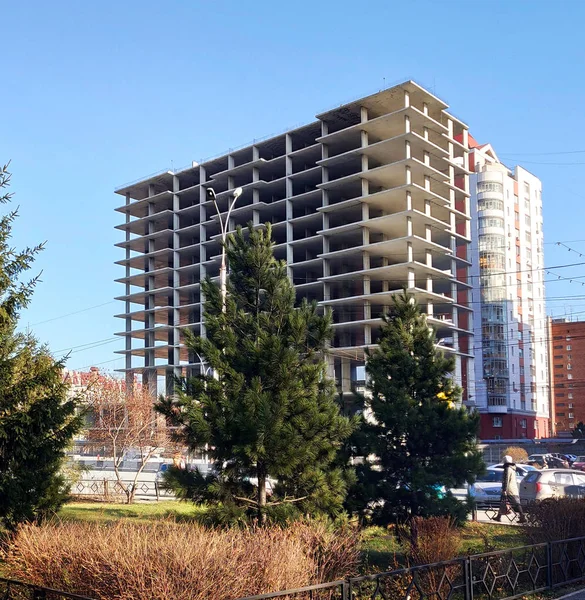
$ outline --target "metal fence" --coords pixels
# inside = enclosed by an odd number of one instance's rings
[[[63,600],[67,599],[78,600],[93,600],[87,597],[38,586],[4,578],[0,578],[0,597],[3,600]]]
[[[245,597],[238,600],[268,600],[274,598],[293,600],[510,600],[528,594],[543,591],[585,579],[585,537],[539,544],[463,557],[449,561],[407,568],[291,590]]]
[[[126,499],[131,492],[133,487],[135,488],[135,497],[139,499],[161,500],[166,499],[174,499],[175,495],[171,491],[167,490],[158,482],[154,480],[139,480],[135,482],[127,480],[118,481],[114,479],[104,478],[102,479],[81,479],[77,481],[72,485],[71,492],[72,496],[89,497],[106,501],[113,501],[119,499]]]

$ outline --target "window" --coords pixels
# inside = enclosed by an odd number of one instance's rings
[[[569,362],[569,364],[567,364],[567,370],[572,370],[572,366]]]
[[[498,428],[503,426],[503,421],[502,417],[493,417],[493,427],[498,427]]]
[[[567,356],[567,360],[572,360],[572,354],[568,354]]]
[[[568,414],[568,418],[570,419],[574,419],[574,413],[569,412]]]
[[[522,429],[526,429],[527,427],[527,420],[525,419],[521,419],[520,421],[520,425]]]
[[[567,336],[566,339],[566,341],[571,341],[571,337],[569,336]],[[567,349],[569,349],[568,347]]]
[[[554,477],[555,483],[563,485],[572,485],[573,481],[572,478],[572,474],[568,473],[555,472]]]
[[[563,365],[561,364],[555,364],[554,367],[555,368],[559,369],[563,367]]]
[[[567,377],[569,379],[573,379],[573,375],[572,374],[568,374]]]
[[[477,191],[480,192],[492,192],[503,193],[503,187],[502,183],[487,181],[478,182]]]
[[[504,211],[504,204],[502,200],[494,199],[483,199],[478,201],[478,211],[487,210],[495,210]]]
[[[567,345],[566,348],[567,351],[571,351],[572,347],[571,345]]]
[[[479,228],[492,227],[504,228],[504,219],[497,217],[479,217]]]
[[[568,406],[569,409],[573,409],[574,407],[573,403],[569,403]]]
[[[569,392],[568,395],[568,399],[573,399],[573,393]]]

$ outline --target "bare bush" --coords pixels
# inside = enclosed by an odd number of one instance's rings
[[[5,555],[7,575],[36,584],[90,596],[100,600],[134,600],[149,598],[154,600],[205,599],[225,600],[277,590],[293,588],[347,576],[355,572],[358,559],[357,534],[348,530],[335,536],[322,524],[297,523],[287,528],[279,527],[220,530],[189,524],[164,523],[141,525],[120,522],[110,526],[82,523],[52,523],[39,527],[23,526]]]

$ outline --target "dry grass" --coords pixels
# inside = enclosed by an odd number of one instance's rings
[[[195,524],[136,524],[124,522],[111,525],[72,523],[52,523],[39,527],[23,526],[5,556],[7,576],[41,585],[90,596],[100,600],[177,599],[201,600],[210,598],[224,600],[302,586],[345,577],[355,573],[359,563],[358,533],[350,529],[332,532],[324,525],[313,523],[298,523],[286,528],[277,527],[222,530],[205,528]]]

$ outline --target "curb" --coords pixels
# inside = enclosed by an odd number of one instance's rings
[[[585,593],[585,586],[583,589],[571,592],[565,595],[559,597],[554,600],[563,600],[571,598],[574,596]]]

